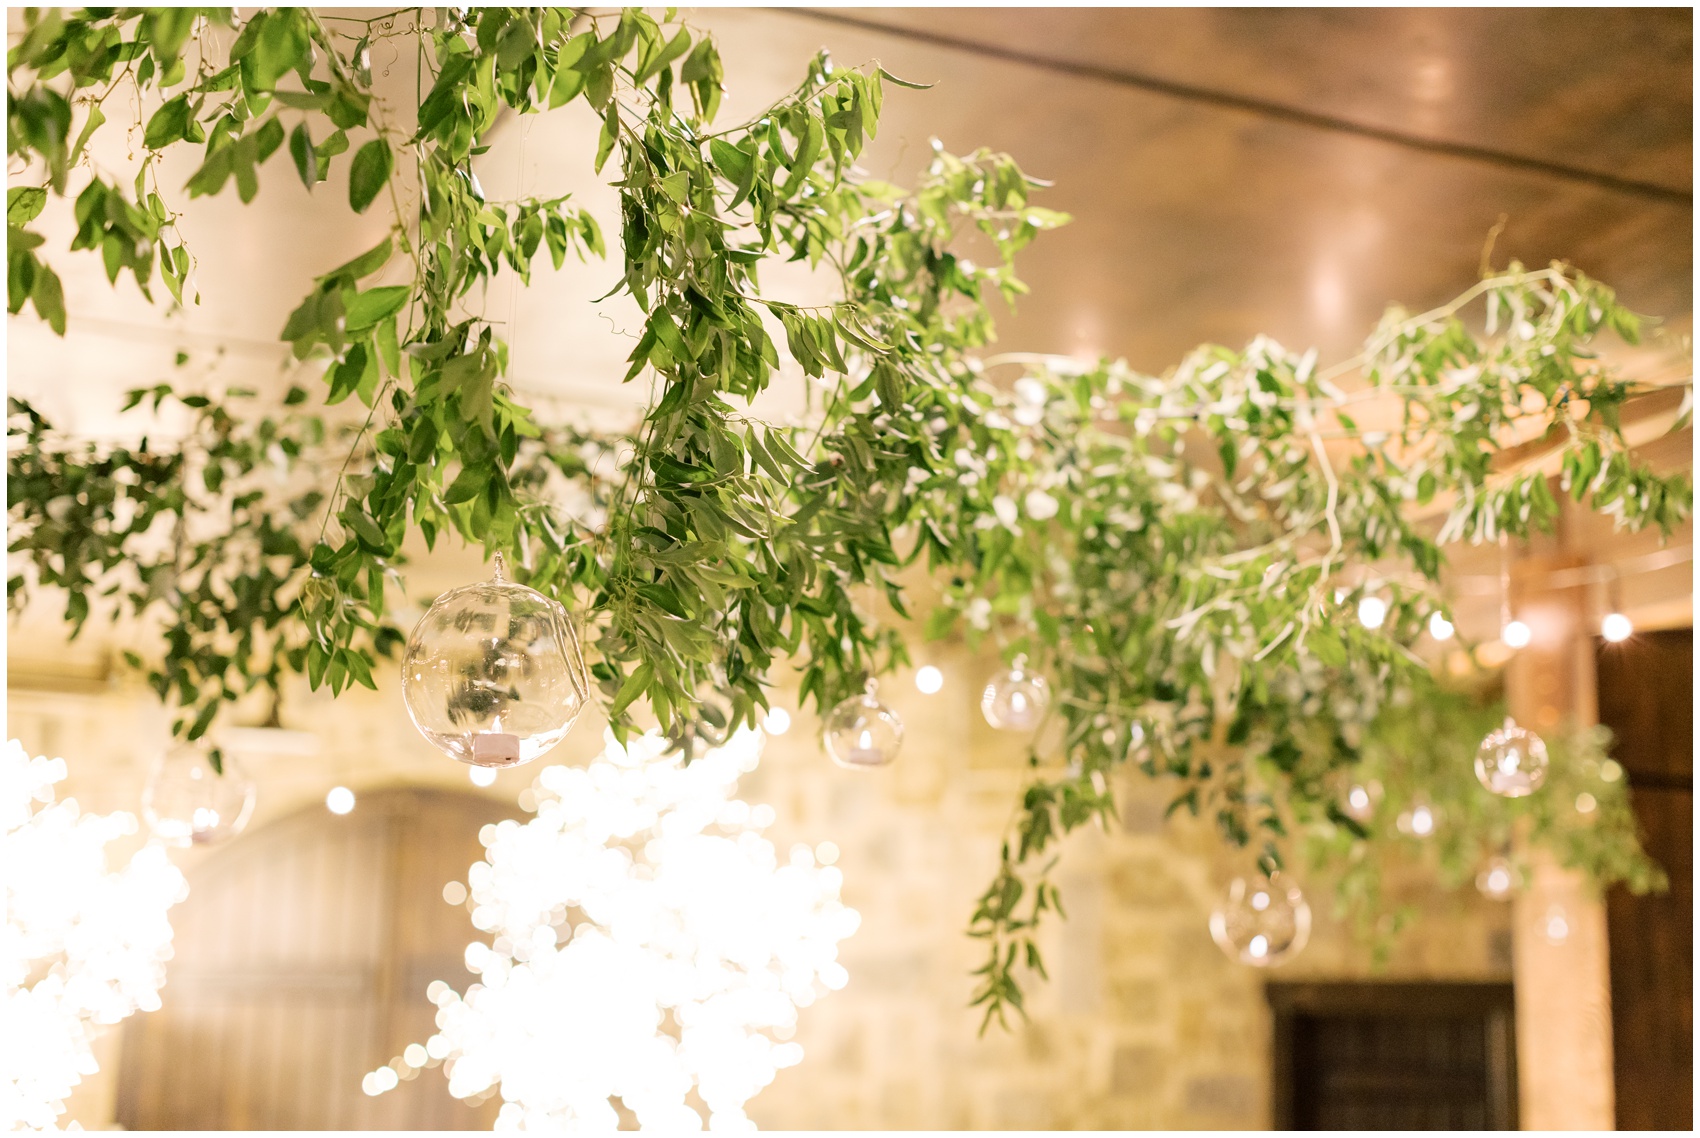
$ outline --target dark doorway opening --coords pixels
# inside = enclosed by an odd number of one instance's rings
[[[1692,966],[1693,962],[1693,629],[1639,633],[1620,644],[1598,643],[1598,719],[1614,733],[1613,756],[1623,766],[1644,849],[1669,876],[1669,892],[1638,897],[1618,886],[1607,897],[1617,1129],[1691,1130],[1693,1118]]]
[[[1517,1125],[1513,989],[1509,983],[1294,983],[1269,985],[1268,996],[1275,1018],[1275,1128],[1301,1130],[1516,1129]]]

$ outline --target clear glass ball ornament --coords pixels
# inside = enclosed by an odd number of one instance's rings
[[[183,846],[217,843],[232,838],[246,826],[255,804],[256,787],[232,754],[222,750],[217,751],[223,773],[214,770],[211,760],[216,748],[204,742],[174,744],[160,757],[151,770],[142,795],[143,816],[154,835],[168,844]]]
[[[903,739],[904,725],[898,714],[877,699],[877,682],[870,677],[863,695],[850,697],[837,705],[829,715],[825,725],[825,745],[835,764],[848,769],[869,769],[888,765],[896,759]]]
[[[1254,967],[1267,967],[1279,964],[1299,953],[1308,941],[1311,919],[1309,906],[1298,886],[1278,873],[1267,877],[1260,875],[1236,878],[1230,885],[1226,896],[1211,914],[1209,925],[1212,937],[1229,958]]]
[[[1488,861],[1476,877],[1476,884],[1479,891],[1483,896],[1496,901],[1508,900],[1521,882],[1521,876],[1509,860],[1501,856],[1496,856]]]
[[[1492,731],[1485,737],[1476,754],[1474,766],[1477,777],[1483,786],[1494,794],[1510,798],[1527,796],[1539,788],[1545,780],[1549,764],[1546,746],[1537,735],[1518,725],[1508,716],[1504,725]]]
[[[1025,670],[1026,656],[1017,656],[1010,667],[992,678],[984,690],[980,708],[987,722],[995,729],[1026,732],[1036,727],[1049,701],[1048,685],[1043,677]]]
[[[498,552],[493,579],[450,590],[438,597],[411,633],[402,664],[402,693],[409,716],[424,738],[453,759],[476,766],[506,768],[530,762],[550,750],[569,732],[588,700],[588,680],[574,629],[564,607],[536,590],[506,580],[503,558]]]

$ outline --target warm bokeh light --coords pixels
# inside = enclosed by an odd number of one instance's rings
[[[1437,641],[1443,642],[1451,639],[1455,633],[1455,626],[1441,612],[1431,614],[1428,624],[1428,629],[1431,637]]]
[[[1633,624],[1629,617],[1619,612],[1613,612],[1606,615],[1601,621],[1601,635],[1607,642],[1618,643],[1627,639],[1633,634],[1634,628]]]
[[[1379,629],[1385,621],[1388,610],[1386,602],[1378,596],[1366,596],[1360,600],[1357,609],[1358,619],[1363,626],[1370,629]]]
[[[732,798],[739,777],[759,762],[762,735],[742,730],[726,745],[686,763],[655,733],[621,746],[608,734],[604,754],[585,768],[549,765],[534,783],[535,818],[489,825],[480,836],[489,852],[468,873],[473,925],[492,936],[467,945],[465,965],[480,978],[461,995],[439,980],[428,987],[440,1030],[422,1045],[426,1056],[442,1059],[451,1094],[466,1099],[497,1088],[504,1099],[497,1129],[614,1129],[619,1120],[611,1099],[618,1098],[645,1129],[749,1129],[744,1106],[784,1068],[802,1061],[802,1047],[791,1041],[798,1010],[849,981],[836,947],[859,926],[859,914],[838,902],[842,873],[823,863],[837,858],[836,846],[795,844],[783,863],[761,831],[775,814]],[[399,1084],[393,1064],[368,1073],[362,1087],[375,1096]],[[706,1121],[686,1097],[707,1106]]]
[[[119,872],[108,872],[108,845],[138,832],[137,819],[129,813],[81,814],[75,798],[57,802],[54,786],[68,776],[64,759],[33,758],[13,739],[0,762],[0,899],[5,904],[0,929],[0,1124],[7,1129],[54,1129],[73,1089],[100,1069],[90,1044],[104,1031],[139,1010],[158,1010],[173,933],[166,911],[187,896],[187,884],[159,841],[148,842]]]
[[[1514,649],[1521,649],[1528,646],[1532,640],[1532,631],[1527,624],[1519,620],[1512,620],[1506,624],[1502,630],[1500,639],[1508,647]]]
[[[327,793],[325,801],[326,808],[334,814],[341,815],[349,814],[354,808],[356,800],[354,792],[345,786],[338,786],[333,788]]]
[[[943,675],[940,669],[932,665],[926,665],[917,670],[915,677],[915,683],[918,690],[924,694],[934,694],[940,691],[943,685]]]

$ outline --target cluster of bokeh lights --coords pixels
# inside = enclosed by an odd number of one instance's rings
[[[858,913],[841,905],[835,848],[796,845],[783,862],[761,831],[773,822],[773,809],[733,799],[738,778],[759,761],[762,735],[746,731],[688,764],[653,734],[620,746],[610,735],[604,753],[585,769],[556,765],[542,769],[533,787],[536,817],[487,827],[481,836],[488,853],[468,873],[473,925],[491,936],[468,945],[466,966],[481,978],[461,995],[439,980],[426,993],[437,1006],[437,1034],[403,1052],[409,1068],[440,1059],[454,1096],[471,1099],[496,1088],[504,1100],[497,1129],[614,1130],[623,1106],[644,1129],[752,1129],[744,1105],[803,1054],[793,1041],[798,1009],[849,980],[836,949],[859,925]],[[365,1077],[367,1094],[384,1094],[407,1074],[387,1065]]]
[[[118,873],[108,871],[108,845],[138,832],[137,819],[129,813],[82,814],[73,798],[56,802],[55,786],[68,775],[64,759],[32,758],[15,739],[0,760],[0,899],[5,905],[0,927],[0,1130],[54,1128],[72,1089],[98,1069],[91,1046],[94,1037],[138,1010],[157,1010],[173,933],[166,911],[188,894],[185,880],[157,840],[141,848]]]

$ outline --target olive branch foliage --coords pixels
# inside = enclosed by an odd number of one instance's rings
[[[40,221],[52,198],[70,198],[77,250],[99,251],[107,273],[192,304],[196,259],[174,223],[201,196],[260,193],[262,166],[287,167],[311,190],[345,167],[351,211],[387,210],[389,233],[373,247],[320,275],[280,332],[309,379],[276,400],[165,383],[130,396],[189,416],[182,439],[123,447],[65,438],[27,401],[9,400],[10,606],[44,586],[62,590],[73,629],[106,603],[158,624],[161,656],[130,655],[192,740],[234,699],[302,673],[314,687],[377,686],[373,668],[405,639],[394,618],[408,534],[478,543],[581,620],[610,724],[623,737],[642,708],[685,749],[756,721],[781,660],[800,669],[800,698],[824,711],[908,660],[899,618],[935,584],[926,635],[990,638],[1051,676],[1056,694],[995,882],[979,902],[969,931],[989,943],[975,998],[989,1022],[1022,1007],[1021,970],[1044,972],[1035,929],[1061,901],[1047,874],[1062,834],[1115,811],[1109,776],[1125,765],[1175,782],[1175,808],[1211,812],[1226,838],[1275,868],[1296,827],[1372,842],[1377,835],[1338,811],[1338,778],[1363,759],[1383,707],[1440,697],[1413,647],[1436,599],[1443,542],[1520,536],[1551,524],[1558,508],[1545,473],[1504,462],[1507,439],[1538,436],[1561,458],[1563,489],[1634,526],[1678,524],[1692,491],[1633,462],[1615,415],[1637,390],[1592,359],[1596,336],[1640,334],[1608,288],[1563,268],[1500,273],[1433,314],[1390,313],[1360,357],[1329,369],[1262,338],[1240,352],[1204,347],[1163,377],[1043,358],[982,357],[994,340],[991,299],[1017,300],[1016,253],[1067,217],[1029,201],[1040,184],[1005,155],[936,152],[913,188],[875,181],[856,167],[895,76],[815,57],[792,92],[747,123],[717,125],[724,73],[714,42],[666,12],[499,8],[408,9],[357,20],[295,9],[31,9],[8,57],[8,302],[64,332],[70,319]],[[635,431],[611,435],[541,421],[506,382],[507,345],[479,306],[500,273],[528,280],[543,255],[604,260],[645,316],[624,380],[649,379],[657,394]],[[619,191],[619,217],[598,219],[563,196],[488,201],[474,168],[500,115],[543,113],[582,100],[602,121],[593,163]],[[1642,878],[1631,825],[1616,808],[1564,849],[1600,876]],[[763,292],[760,267],[804,260],[839,286],[835,302],[808,307]],[[802,427],[762,423],[749,404],[774,382],[805,384],[810,412]],[[385,97],[370,62],[379,45],[419,59],[418,99]],[[106,171],[90,140],[125,126],[142,137],[134,172]],[[184,187],[159,184],[160,156],[188,149],[201,159]],[[1373,631],[1345,616],[1371,591],[1389,602],[1387,622]],[[147,99],[146,118],[126,125],[114,108]],[[1474,299],[1486,309],[1478,332],[1460,314]],[[1061,774],[1040,768],[1045,747],[1065,756]]]

